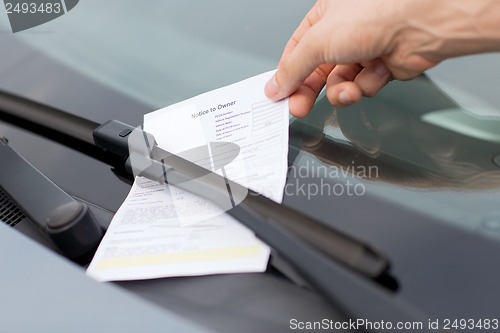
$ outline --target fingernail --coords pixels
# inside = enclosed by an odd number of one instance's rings
[[[265,92],[268,97],[273,97],[277,95],[279,91],[279,87],[276,81],[276,79],[274,75],[267,83],[265,87]]]
[[[374,72],[381,77],[385,77],[388,72],[389,71],[387,67],[383,62],[379,62],[375,67]]]
[[[353,101],[352,99],[347,92],[343,91],[341,91],[338,96],[339,101],[343,104],[345,105],[349,105],[353,103]]]

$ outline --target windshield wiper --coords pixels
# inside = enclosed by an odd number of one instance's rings
[[[344,264],[365,276],[375,279],[387,273],[390,262],[380,253],[368,244],[350,237],[292,209],[278,204],[227,179],[220,181],[220,176],[214,173],[211,178],[211,183],[203,182],[207,177],[199,178],[207,173],[207,170],[173,154],[164,151],[155,145],[152,135],[144,135],[145,141],[142,148],[151,147],[150,151],[145,150],[138,152],[150,167],[140,172],[144,176],[160,181],[165,181],[164,172],[168,171],[170,183],[180,187],[195,183],[188,191],[199,190],[197,194],[205,197],[209,200],[219,204],[227,198],[227,185],[236,193],[250,192],[243,203],[231,209],[230,214],[241,221],[245,211],[257,211],[263,220],[280,225],[326,255]],[[73,146],[79,146],[94,155],[114,164],[127,159],[134,148],[130,147],[127,133],[141,130],[117,121],[110,121],[101,126],[94,122],[45,105],[6,93],[0,92],[0,109],[3,114],[18,124],[28,123],[31,129],[49,131],[53,134],[66,136],[72,139]],[[273,246],[272,241],[267,239],[255,226],[246,225]],[[95,145],[108,153],[103,156],[94,150]],[[163,163],[168,155],[167,165]],[[227,184],[221,189],[220,183]]]
[[[228,187],[235,193],[249,193],[242,202],[228,210],[228,213],[255,232],[261,239],[281,254],[310,284],[339,309],[343,309],[348,317],[361,317],[371,320],[417,321],[428,318],[388,289],[379,287],[375,281],[382,278],[388,273],[389,261],[371,246],[329,227],[297,211],[274,202],[210,171],[211,177],[199,177],[207,174],[207,170],[180,157],[162,150],[157,147],[152,136],[143,132],[144,142],[137,147],[129,147],[128,134],[141,130],[116,121],[109,121],[101,126],[83,118],[18,97],[0,92],[0,113],[17,120],[18,124],[27,121],[43,129],[71,138],[89,146],[97,145],[108,153],[127,160],[131,151],[144,157],[146,167],[138,174],[160,181],[165,181],[202,196],[218,204],[218,200],[227,199]]]

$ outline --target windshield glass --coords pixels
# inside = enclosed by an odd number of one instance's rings
[[[86,0],[80,2],[76,8],[62,17],[38,27],[15,34],[16,39],[27,43],[38,51],[55,59],[62,64],[154,108],[159,108],[204,92],[275,68],[283,46],[295,27],[315,1],[298,1],[291,6],[287,0],[239,2],[221,0],[211,1],[146,1],[118,0],[108,1]],[[0,20],[4,30],[9,30],[7,16]],[[276,22],[271,32],[269,22]],[[286,7],[286,15],[282,14]]]
[[[312,187],[310,191],[322,191],[329,195],[345,195],[360,196],[372,193],[460,227],[498,239],[500,235],[500,211],[496,205],[500,200],[500,118],[493,116],[480,116],[460,107],[424,76],[409,82],[390,83],[375,99],[365,99],[360,103],[349,108],[333,109],[325,99],[319,101],[310,117],[295,121],[291,126],[295,144],[302,147],[294,165],[307,169],[310,176],[328,178],[334,183],[342,182],[343,186],[326,185],[320,182],[317,187]]]
[[[439,220],[490,238],[500,239],[500,181],[500,96],[496,91],[500,83],[497,66],[488,66],[498,62],[498,55],[485,55],[450,61],[429,72],[431,80],[423,76],[408,82],[392,82],[376,98],[364,98],[361,103],[342,109],[334,109],[323,96],[319,99],[311,115],[304,119],[291,119],[289,180],[285,192],[285,204],[293,204],[300,199],[302,209],[315,213],[312,202],[319,197],[333,201],[345,196],[354,202],[363,196],[374,195],[432,216]],[[285,43],[314,1],[296,1],[291,4],[289,0],[240,2],[228,1],[185,1],[179,2],[116,0],[111,1],[85,0],[65,16],[29,31],[10,35],[7,17],[2,13],[3,44],[22,42],[70,69],[153,110],[260,73],[275,68]],[[12,68],[33,55],[20,55],[6,48],[1,48],[8,54],[2,68]],[[24,86],[22,79],[18,85],[11,81],[3,81],[2,86],[21,93]],[[42,86],[34,95],[41,101],[50,89]],[[36,78],[36,67],[26,67],[24,71]],[[310,185],[301,188],[298,178]],[[329,211],[324,205],[320,210]]]

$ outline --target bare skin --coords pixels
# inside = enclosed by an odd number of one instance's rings
[[[373,96],[392,79],[409,80],[448,58],[477,53],[500,51],[500,0],[318,0],[291,37],[284,50],[275,75],[267,84],[265,90],[267,96],[276,101],[290,96],[290,112],[297,117],[304,117],[309,113],[322,88],[326,85],[326,92],[330,103],[336,106],[346,106],[359,101],[362,96]]]

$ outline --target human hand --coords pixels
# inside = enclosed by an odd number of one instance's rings
[[[297,117],[302,117],[308,114],[322,88],[326,83],[326,93],[330,103],[336,106],[346,106],[360,100],[362,95],[373,96],[393,78],[404,80],[413,78],[443,59],[432,52],[438,48],[440,40],[434,33],[417,25],[413,26],[410,17],[425,17],[427,11],[436,6],[436,2],[432,0],[377,0],[318,0],[301,23],[286,45],[275,76],[267,83],[265,90],[268,97],[277,100],[290,96],[290,112]]]

